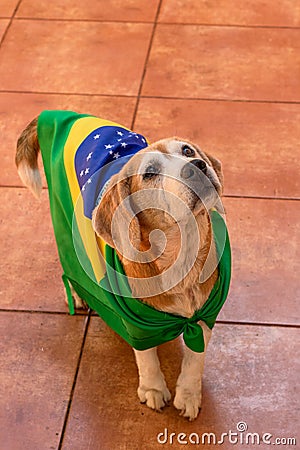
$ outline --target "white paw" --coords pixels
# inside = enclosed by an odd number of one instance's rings
[[[202,399],[201,390],[197,389],[193,390],[190,388],[184,388],[180,386],[177,386],[176,393],[174,400],[174,404],[175,408],[181,411],[179,414],[187,418],[191,421],[197,418],[199,411],[201,407],[201,401]]]
[[[141,402],[146,404],[148,407],[157,411],[161,411],[162,408],[170,401],[171,397],[171,395],[169,391],[166,386],[161,389],[146,389],[142,387],[138,387],[138,395]]]
[[[72,295],[74,302],[75,309],[88,309],[88,306],[86,302],[82,299],[74,292],[73,291]]]
[[[88,306],[86,302],[77,295],[73,288],[71,288],[72,297],[74,302],[74,305],[75,309],[88,309]],[[67,305],[68,307],[68,299],[66,295],[65,297],[65,302]]]

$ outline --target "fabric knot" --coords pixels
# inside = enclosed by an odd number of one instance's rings
[[[197,323],[188,321],[185,324],[183,333],[183,337],[184,341],[186,344],[192,351],[197,352],[203,352],[205,348],[205,344],[204,339],[202,327]]]

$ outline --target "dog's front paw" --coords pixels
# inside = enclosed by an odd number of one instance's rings
[[[171,395],[169,391],[166,386],[165,386],[160,389],[149,389],[141,387],[138,388],[138,395],[141,402],[146,404],[148,407],[157,411],[161,412],[161,409],[170,401],[171,397]]]
[[[189,388],[185,388],[177,385],[176,394],[174,400],[174,404],[175,408],[181,411],[179,414],[187,418],[191,421],[197,418],[199,411],[201,407],[201,403],[202,397],[201,390],[197,389],[193,390]]]

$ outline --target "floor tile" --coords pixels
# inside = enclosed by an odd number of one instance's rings
[[[90,20],[110,20],[133,21],[150,21],[154,20],[159,0],[153,0],[150,2],[147,0],[110,0],[109,4],[104,0],[97,1],[89,0],[83,2],[79,0],[66,0],[63,2],[56,0],[51,1],[51,3],[37,2],[33,0],[23,0],[17,14],[17,17],[63,19]]]
[[[215,0],[207,2],[201,2],[193,0],[163,0],[159,21],[165,22],[184,23],[218,24],[256,26],[285,26],[296,27],[300,25],[300,5],[293,0],[277,0],[275,9],[271,7],[271,3],[264,0],[247,0],[241,3],[231,0]],[[180,9],[180,14],[177,13]]]
[[[65,303],[65,294],[61,277],[62,273],[51,223],[47,190],[43,191],[40,202],[33,197],[26,189],[1,188],[0,216],[1,244],[1,254],[5,256],[0,275],[1,309],[56,311],[69,312]]]
[[[69,109],[109,118],[130,127],[134,112],[157,8],[161,6],[159,21],[154,38],[134,128],[153,141],[168,135],[180,135],[192,140],[222,160],[225,173],[225,204],[233,254],[233,279],[228,299],[218,319],[208,351],[203,386],[203,408],[197,421],[189,423],[171,406],[158,415],[139,403],[136,392],[138,377],[132,349],[96,316],[92,316],[62,446],[62,450],[156,450],[163,447],[182,449],[176,440],[180,433],[215,433],[218,438],[229,430],[236,431],[238,422],[246,422],[249,433],[271,433],[271,444],[278,437],[296,437],[299,443],[299,325],[299,279],[300,200],[299,164],[300,118],[300,43],[300,6],[294,0],[278,0],[275,4],[261,0],[232,1],[157,0],[65,1],[38,2],[23,0],[0,49],[0,129],[2,137],[0,183],[1,196],[0,219],[2,265],[0,279],[0,447],[6,450],[35,450],[58,449],[86,324],[86,316],[68,317],[59,259],[53,234],[46,189],[39,203],[21,185],[14,166],[14,155],[17,138],[27,123],[43,109]],[[159,348],[164,373],[173,398],[183,350],[182,340],[178,339]],[[0,40],[19,1],[0,0]],[[271,445],[231,443],[225,437],[224,449],[267,448]],[[168,444],[158,444],[157,435],[168,431]],[[275,445],[279,450],[297,446]],[[205,439],[204,450],[213,448]]]
[[[15,167],[14,159],[17,140],[22,131],[32,119],[45,109],[58,109],[73,110],[82,113],[87,113],[112,120],[120,123],[130,128],[136,100],[134,98],[69,95],[24,94],[0,93],[0,127],[1,135],[5,137],[6,145],[0,148],[1,165],[0,180],[0,185],[11,185],[22,186]]]
[[[2,90],[12,90],[66,93],[129,95],[137,95],[152,28],[152,24],[119,23],[71,22],[28,20],[18,20],[13,22],[1,50],[0,59],[0,83]]]
[[[222,99],[274,100],[279,101],[300,101],[300,80],[299,76],[300,54],[299,50],[300,34],[300,29],[270,29],[215,27],[209,27],[181,25],[159,25],[157,28],[149,61],[142,94],[160,96],[175,97]]]
[[[53,316],[42,314],[6,313],[1,312],[0,317],[1,338],[0,386],[1,395],[0,422],[1,448],[9,450],[57,449],[64,421],[84,331],[84,317]]]
[[[0,20],[0,41],[2,37],[5,32],[6,29],[9,23],[9,20],[1,19]]]
[[[227,213],[227,218],[233,254],[233,277],[229,296],[218,318],[232,321],[236,321],[290,324],[300,324],[300,310],[299,306],[300,290],[299,278],[300,264],[300,253],[299,249],[300,235],[300,202],[294,201],[246,199],[233,199],[226,198],[224,202]]]
[[[224,102],[212,101],[183,100],[142,98],[140,102],[135,126],[135,130],[147,136],[153,142],[164,137],[177,135],[196,142],[205,150],[219,158],[222,162],[225,175],[225,193],[250,196],[273,196],[300,197],[300,184],[298,175],[300,171],[299,145],[300,139],[300,105],[284,104]]]
[[[249,432],[271,433],[275,436],[294,436],[297,430],[298,416],[296,406],[296,393],[298,388],[297,345],[297,330],[268,327],[216,325],[207,355],[203,387],[203,405],[199,418],[191,423],[180,417],[173,406],[164,409],[162,414],[155,413],[139,403],[136,393],[137,383],[137,373],[132,350],[97,318],[93,318],[88,334],[63,445],[63,450],[80,450],[84,448],[99,448],[103,450],[126,449],[134,450],[144,448],[150,450],[164,447],[157,442],[157,435],[167,429],[169,433],[198,433],[213,432],[220,438],[221,432],[236,431],[237,422],[244,421],[248,424]],[[159,352],[167,383],[173,397],[182,353],[181,340],[162,345]],[[170,448],[183,448],[175,442]],[[211,445],[206,444],[200,448],[209,449]],[[242,449],[244,445],[235,445],[235,448]],[[282,371],[283,363],[287,369]]]
[[[11,17],[18,3],[18,0],[1,0],[0,11],[0,17]]]

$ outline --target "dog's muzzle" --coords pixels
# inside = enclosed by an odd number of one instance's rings
[[[181,178],[184,180],[189,180],[190,182],[194,181],[195,182],[200,181],[204,177],[200,174],[202,174],[206,175],[207,171],[207,166],[204,160],[196,159],[190,162],[186,163],[182,168],[180,174]]]
[[[180,173],[181,180],[184,185],[189,188],[194,198],[194,208],[199,200],[206,205],[208,209],[214,205],[218,197],[217,191],[218,189],[214,182],[211,178],[209,172],[208,167],[206,162],[200,159],[194,159],[184,165],[181,170]]]

